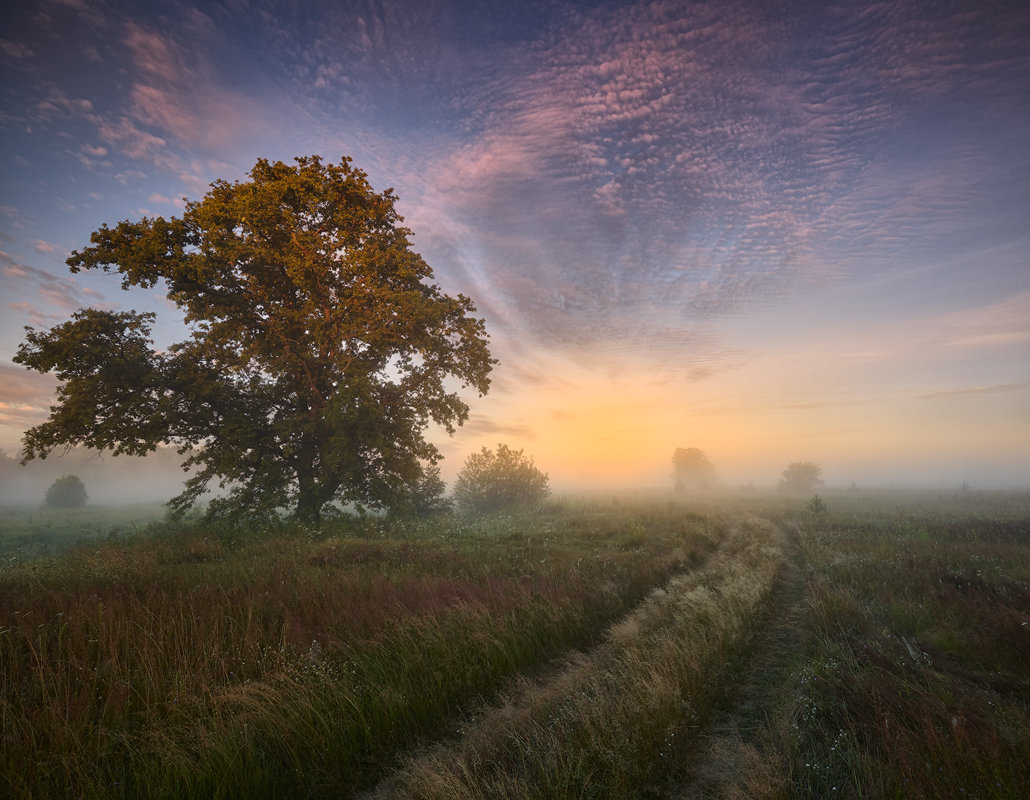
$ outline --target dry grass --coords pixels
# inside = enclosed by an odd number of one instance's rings
[[[334,531],[287,530],[249,538],[203,529],[168,530],[127,542],[86,544],[54,558],[8,564],[0,577],[0,725],[4,754],[0,791],[6,797],[124,797],[345,795],[375,777],[394,751],[422,735],[434,735],[449,717],[496,689],[503,680],[568,648],[590,645],[609,622],[673,572],[702,561],[721,535],[718,527],[699,519],[685,525],[682,510],[627,510],[624,515],[560,509],[530,518],[497,518],[485,523],[394,527],[374,521]],[[640,525],[651,533],[645,542],[635,542]]]
[[[721,695],[720,685],[737,649],[746,643],[753,624],[761,617],[783,558],[770,529],[752,526],[735,531],[704,570],[676,576],[663,588],[654,590],[636,610],[612,627],[605,642],[590,653],[571,662],[559,674],[541,684],[522,681],[511,691],[507,704],[487,712],[453,747],[437,748],[414,759],[379,795],[421,798],[496,798],[639,797],[667,772]]]
[[[194,527],[143,532],[120,541],[83,543],[58,556],[6,559],[0,569],[0,797],[349,797],[377,783],[405,752],[412,755],[376,794],[427,798],[678,797],[703,784],[702,797],[1023,798],[1030,774],[1030,496],[964,493],[947,496],[826,492],[827,513],[807,513],[803,499],[754,495],[718,499],[702,514],[664,500],[583,504],[566,501],[534,516],[392,524],[370,519],[315,531],[294,528],[268,533]],[[790,617],[773,659],[761,659],[761,625]],[[726,708],[735,708],[739,724],[718,727]],[[707,782],[695,780],[705,768],[719,773]],[[784,550],[783,529],[798,543]]]

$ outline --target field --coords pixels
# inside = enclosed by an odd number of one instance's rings
[[[268,532],[104,518],[99,511],[45,522],[10,514],[0,528],[0,797],[625,798],[1024,798],[1030,780],[1030,495],[1024,493],[827,492],[825,512],[807,511],[807,498],[753,492],[701,499],[679,496],[557,500],[534,514],[472,520],[447,516],[425,521],[339,520],[316,530],[287,525]]]

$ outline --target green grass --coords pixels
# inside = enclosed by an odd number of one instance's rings
[[[791,717],[793,796],[920,797],[1022,798],[1030,781],[1030,706],[1030,587],[1027,582],[1030,559],[1030,520],[1003,502],[985,519],[982,506],[964,507],[961,496],[952,507],[920,508],[918,514],[851,511],[822,521],[799,517],[795,523],[809,572],[803,635],[806,646],[780,712]]]
[[[810,496],[743,494],[672,500],[667,496],[587,502],[567,498],[531,515],[394,523],[374,518],[333,521],[317,531],[287,524],[274,531],[136,522],[111,539],[104,527],[121,524],[112,512],[10,517],[0,525],[6,548],[0,567],[0,797],[354,797],[389,797],[1022,798],[1030,775],[1030,497],[1025,493],[819,492],[828,510],[806,510]],[[42,546],[32,536],[55,531]]]
[[[412,761],[394,788],[382,794],[431,800],[449,798],[621,798],[650,797],[665,766],[682,755],[694,732],[703,725],[721,696],[727,669],[762,616],[784,557],[773,532],[753,524],[734,531],[705,570],[681,574],[650,594],[638,608],[611,629],[607,640],[587,657],[580,658],[542,684],[523,682],[503,706],[490,710],[455,747],[430,753]]]
[[[581,509],[468,524],[456,519],[436,524],[393,526],[374,519],[314,533],[298,528],[240,538],[201,528],[168,529],[122,542],[86,542],[54,557],[19,561],[4,568],[0,588],[0,674],[5,796],[127,797],[345,795],[374,780],[397,749],[438,731],[452,715],[496,690],[503,680],[564,651],[592,645],[610,622],[675,573],[703,562],[723,533],[718,524],[668,508],[616,515]]]
[[[82,541],[93,541],[110,538],[125,538],[139,534],[151,524],[165,517],[166,510],[161,504],[141,504],[132,506],[110,507],[89,506],[79,509],[54,509],[37,506],[0,506],[0,559],[6,560],[31,558],[64,550]]]

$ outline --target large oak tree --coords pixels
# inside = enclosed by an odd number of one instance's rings
[[[94,231],[90,245],[67,259],[73,272],[92,268],[121,274],[123,288],[163,286],[184,315],[191,335],[165,352],[156,352],[149,335],[154,314],[82,309],[67,322],[48,330],[30,330],[14,361],[42,372],[54,372],[62,382],[50,419],[24,434],[25,458],[44,457],[56,447],[78,444],[117,453],[144,454],[163,444],[177,445],[193,473],[171,507],[186,511],[216,479],[224,492],[209,505],[210,515],[246,512],[267,515],[288,507],[301,519],[317,521],[330,501],[385,507],[400,501],[441,455],[423,436],[431,421],[451,432],[467,419],[468,408],[457,392],[467,386],[485,394],[492,364],[484,324],[468,297],[443,294],[426,262],[412,250],[391,190],[375,193],[364,174],[345,158],[338,164],[324,164],[319,157],[301,157],[292,165],[260,159],[243,182],[216,181],[202,201],[187,203],[181,218],[148,218]]]

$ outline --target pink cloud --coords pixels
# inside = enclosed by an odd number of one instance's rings
[[[93,105],[90,100],[83,98],[73,98],[66,94],[63,90],[56,86],[50,86],[44,99],[38,102],[34,110],[33,118],[39,121],[48,121],[59,117],[78,116],[87,116],[93,112]]]
[[[255,121],[267,113],[267,108],[260,108],[247,96],[230,90],[221,85],[216,71],[203,54],[207,48],[218,49],[226,46],[216,26],[201,12],[194,10],[188,21],[187,29],[191,38],[203,40],[186,43],[170,33],[148,30],[134,23],[126,25],[125,42],[137,71],[137,79],[131,90],[129,115],[135,123],[154,132],[166,147],[170,140],[193,149],[199,147],[212,154],[228,152],[239,144],[241,132],[251,130]]]
[[[19,262],[7,253],[0,251],[0,284],[8,296],[33,290],[39,298],[45,302],[46,307],[59,309],[64,312],[73,311],[102,298],[96,291],[85,289],[71,276],[59,277],[51,273]],[[8,306],[38,320],[51,319],[54,315],[31,304],[25,303],[15,303]]]
[[[134,63],[138,69],[160,79],[171,82],[177,82],[186,77],[188,72],[181,58],[175,53],[169,40],[156,33],[147,30],[130,21],[126,26],[126,44],[131,52]]]
[[[123,117],[118,122],[98,121],[98,131],[101,138],[108,144],[116,148],[123,154],[133,159],[149,161],[160,167],[165,166],[169,167],[175,162],[167,150],[166,140],[141,129],[130,119]]]
[[[5,39],[0,39],[0,52],[12,59],[19,60],[28,60],[34,58],[35,55],[32,49],[22,42],[17,42]]]

